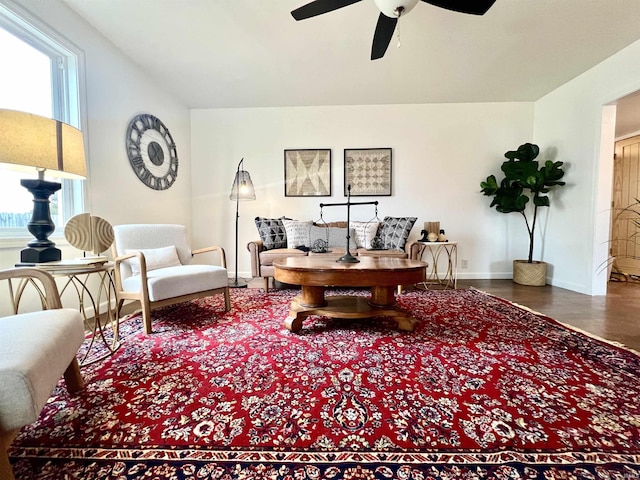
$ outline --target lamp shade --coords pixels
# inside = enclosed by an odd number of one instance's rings
[[[28,170],[35,169],[52,171],[56,177],[71,178],[84,178],[86,174],[86,168],[85,155],[82,132],[74,127],[59,121],[29,113],[12,110],[0,109],[0,163],[18,170]]]
[[[237,170],[229,198],[232,200],[241,200],[239,201],[256,200],[256,195],[255,190],[249,172],[244,170]]]

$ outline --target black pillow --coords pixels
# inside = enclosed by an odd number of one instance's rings
[[[282,220],[285,217],[275,218],[256,217],[255,221],[264,249],[287,248],[287,243],[286,231]]]
[[[411,230],[417,219],[417,217],[385,217],[379,229],[379,233],[385,249],[404,250],[406,242]]]

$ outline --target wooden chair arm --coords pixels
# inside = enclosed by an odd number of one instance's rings
[[[119,267],[121,263],[132,258],[137,257],[140,267],[141,274],[144,270],[146,277],[146,260],[144,254],[139,251],[131,252],[114,258],[114,269],[119,272]]]
[[[136,254],[142,252],[131,252],[120,256],[116,256],[113,261],[114,261],[115,266],[119,264],[123,261],[134,257],[138,255]]]
[[[216,251],[220,252],[221,264],[222,267],[227,268],[226,257],[225,251],[223,247],[219,246],[208,246],[210,247],[205,247],[191,251],[192,255],[200,254],[208,252]]]
[[[13,279],[30,280],[38,280],[42,285],[44,289],[44,298],[40,297],[43,302],[43,307],[49,309],[57,309],[62,308],[59,292],[54,277],[47,272],[36,268],[28,268],[20,267],[0,271],[0,280],[9,280]]]
[[[133,258],[137,258],[139,265],[141,281],[141,285],[146,289],[147,277],[147,273],[146,260],[144,255],[140,250],[135,252],[131,252],[114,258],[114,270],[116,277],[116,281],[118,288],[118,290],[122,290],[122,282],[120,268],[120,264],[125,261]]]

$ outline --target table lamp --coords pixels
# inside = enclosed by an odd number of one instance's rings
[[[239,210],[239,202],[242,201],[255,200],[256,196],[255,191],[249,172],[242,169],[243,164],[243,160],[242,158],[237,167],[236,173],[229,198],[236,202],[236,215],[235,238],[235,278],[229,282],[229,287],[238,288],[246,287],[247,283],[243,280],[238,278],[238,232]]]
[[[27,226],[28,230],[34,237],[21,252],[21,264],[42,263],[61,260],[61,252],[48,237],[55,231],[55,225],[50,214],[49,197],[61,188],[61,183],[44,180],[45,171],[52,171],[56,177],[71,178],[84,178],[86,174],[85,154],[82,133],[77,129],[60,121],[24,112],[4,109],[0,109],[0,163],[10,168],[23,171],[36,170],[38,174],[38,179],[22,179],[20,184],[32,193],[34,205],[32,216]]]

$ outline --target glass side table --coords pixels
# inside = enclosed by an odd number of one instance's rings
[[[119,334],[119,322],[116,316],[116,295],[113,263],[109,262],[99,265],[82,265],[72,264],[66,265],[61,261],[59,264],[49,266],[42,264],[38,267],[57,278],[63,278],[65,283],[57,285],[61,299],[67,290],[75,292],[78,304],[78,308],[83,317],[85,325],[85,330],[93,333],[85,341],[79,352],[78,359],[81,366],[85,366],[104,359],[114,353],[120,347]],[[43,303],[45,296],[39,285],[30,279],[19,281],[14,294],[13,285],[9,284],[14,313],[18,312],[20,302],[28,285],[32,285]],[[104,348],[104,352],[91,355],[92,351]]]
[[[426,280],[420,284],[425,290],[431,287],[448,288],[457,289],[457,242],[446,241],[448,242],[418,242],[422,247],[417,257],[428,264],[426,276]]]

